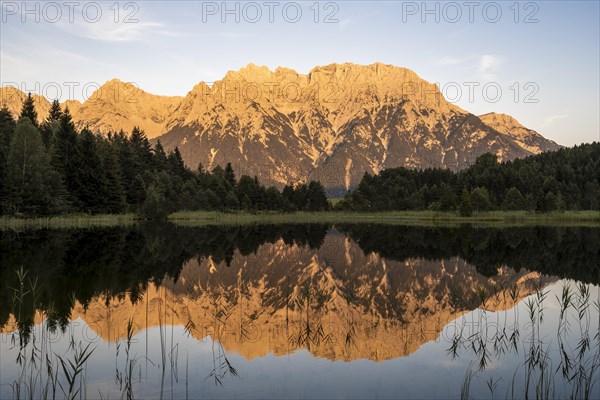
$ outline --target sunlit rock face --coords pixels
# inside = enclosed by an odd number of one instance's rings
[[[169,325],[184,325],[189,333],[201,341],[208,336],[221,341],[226,351],[232,351],[250,359],[271,353],[281,355],[305,348],[315,355],[333,360],[371,359],[384,360],[409,355],[425,343],[437,338],[445,325],[471,309],[482,308],[493,311],[511,308],[524,297],[554,280],[538,274],[501,267],[493,277],[482,276],[474,267],[457,257],[438,261],[414,258],[403,261],[386,260],[376,253],[365,254],[354,241],[335,231],[326,236],[322,245],[317,249],[295,244],[287,244],[282,240],[261,245],[255,253],[244,256],[237,250],[229,264],[214,262],[212,256],[191,259],[185,263],[177,280],[166,278],[159,286],[151,284],[133,303],[128,296],[112,297],[98,296],[85,307],[77,302],[71,313],[71,320],[81,318],[100,337],[111,342],[126,338],[128,321],[132,321],[135,333],[147,328]],[[14,329],[14,318],[2,330]]]
[[[545,138],[537,132],[531,129],[526,128],[514,118],[508,115],[495,113],[494,112],[478,116],[482,122],[501,133],[510,137],[523,148],[535,154],[547,151],[553,151],[558,150],[561,146]]]
[[[356,185],[366,172],[374,174],[385,168],[403,166],[412,168],[439,167],[458,169],[468,166],[481,154],[488,152],[498,155],[500,160],[508,160],[559,148],[557,144],[524,127],[509,116],[492,113],[478,117],[446,101],[436,86],[422,79],[409,69],[384,64],[360,65],[346,63],[315,67],[307,75],[285,68],[270,69],[251,64],[237,71],[231,71],[221,80],[208,84],[202,81],[183,97],[158,96],[147,93],[133,84],[115,79],[104,84],[84,102],[68,101],[62,106],[68,106],[78,127],[85,127],[103,133],[122,130],[129,132],[135,125],[144,129],[150,138],[159,138],[168,151],[178,146],[186,163],[194,169],[200,163],[208,169],[231,162],[240,174],[256,175],[266,184],[281,186],[285,183],[319,178],[330,191],[342,192]],[[19,112],[25,93],[13,88],[2,88],[0,103],[6,104],[15,115]],[[40,120],[44,119],[50,106],[48,100],[36,97]]]

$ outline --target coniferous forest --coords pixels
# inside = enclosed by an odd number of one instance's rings
[[[24,102],[17,122],[6,107],[0,109],[0,179],[1,213],[7,215],[38,216],[81,212],[90,214],[136,212],[148,218],[161,218],[176,210],[239,210],[318,211],[330,208],[323,185],[316,181],[287,186],[281,191],[274,187],[265,188],[256,177],[241,176],[238,180],[230,163],[224,168],[218,166],[208,172],[200,165],[195,172],[186,167],[177,148],[167,154],[159,141],[152,147],[144,132],[136,128],[129,134],[121,132],[101,136],[84,129],[77,131],[67,107],[63,111],[58,101],[54,101],[47,118],[37,125],[38,117],[30,94]]]
[[[507,162],[499,163],[496,156],[488,153],[480,156],[472,166],[458,172],[439,168],[419,170],[400,168],[387,169],[375,176],[365,174],[357,188],[351,192],[336,206],[341,209],[360,211],[414,210],[457,211],[465,217],[480,211],[503,210],[509,211],[518,210],[549,212],[565,210],[600,210],[600,143],[595,142]]]
[[[90,214],[136,212],[148,218],[163,218],[176,210],[319,211],[332,209],[323,186],[319,181],[286,185],[281,191],[274,187],[265,188],[256,177],[242,176],[238,179],[230,164],[207,171],[201,165],[194,171],[185,166],[178,148],[167,154],[159,140],[153,147],[142,130],[135,128],[128,134],[121,132],[101,136],[86,129],[77,130],[66,107],[63,111],[58,101],[54,101],[46,119],[39,125],[33,99],[30,94],[24,102],[17,122],[5,106],[0,110],[0,210],[3,215],[32,216],[55,215],[81,212]],[[401,168],[388,169],[375,176],[365,174],[360,184],[335,206],[337,210],[368,211],[429,210],[459,213],[466,217],[475,212],[497,210],[522,210],[544,212],[567,210],[600,210],[600,143],[592,143],[502,163],[494,155],[486,154],[478,158],[474,165],[459,172],[438,168],[420,170]]]

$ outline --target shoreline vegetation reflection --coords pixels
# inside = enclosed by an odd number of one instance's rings
[[[566,394],[576,398],[590,398],[599,377],[600,353],[598,282],[600,277],[600,229],[559,227],[482,228],[465,225],[454,227],[414,227],[359,224],[309,224],[185,227],[165,224],[112,228],[0,232],[1,271],[0,326],[10,340],[18,371],[11,382],[2,381],[13,397],[75,398],[88,389],[86,364],[96,358],[103,342],[115,345],[115,381],[108,386],[124,397],[133,398],[151,368],[162,372],[161,394],[166,377],[179,383],[179,397],[188,397],[190,355],[174,338],[188,338],[210,344],[211,364],[204,380],[219,386],[243,374],[230,354],[253,360],[269,356],[294,355],[299,349],[324,360],[350,362],[354,360],[388,361],[416,354],[424,344],[442,342],[444,350],[440,357],[450,360],[472,360],[463,371],[464,381],[456,389],[466,399],[490,367],[502,359],[515,361],[514,376],[485,375],[484,385],[494,397],[495,389],[510,390],[509,398],[532,396],[548,398]],[[52,351],[52,344],[66,346],[61,352]],[[93,394],[108,397],[101,387]],[[553,341],[547,340],[551,325]]]

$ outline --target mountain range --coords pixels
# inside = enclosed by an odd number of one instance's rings
[[[185,162],[194,169],[200,164],[209,169],[231,162],[238,174],[256,175],[264,184],[277,186],[309,179],[319,179],[331,193],[342,193],[357,184],[365,173],[375,174],[386,168],[402,166],[413,168],[444,167],[456,170],[469,166],[480,155],[487,152],[495,153],[500,160],[510,160],[560,148],[558,144],[527,128],[509,115],[492,113],[476,116],[447,101],[436,85],[423,80],[411,70],[386,64],[358,65],[347,63],[315,67],[307,75],[285,68],[270,69],[251,64],[237,71],[229,71],[222,80],[210,83],[201,82],[183,97],[158,96],[143,91],[133,84],[114,79],[101,86],[83,103],[71,100],[66,102],[77,126],[102,133],[123,130],[128,133],[135,126],[141,127],[152,141],[160,140],[167,151],[179,147]],[[0,89],[0,100],[16,115],[26,94],[10,86]],[[50,104],[47,99],[34,95],[40,120],[46,117]]]

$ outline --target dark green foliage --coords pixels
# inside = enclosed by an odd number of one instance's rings
[[[155,169],[160,170],[166,170],[168,165],[168,160],[167,155],[162,144],[158,139],[154,148],[154,165]]]
[[[469,192],[466,188],[463,188],[463,190],[460,203],[459,210],[461,216],[468,217],[472,215],[473,211],[472,203],[471,200],[471,196]]]
[[[488,190],[484,188],[479,187],[474,189],[471,193],[471,201],[473,209],[477,212],[482,211],[487,211],[492,209],[492,205],[490,201],[489,194]]]
[[[6,196],[4,200],[4,210],[19,214],[48,214],[61,210],[60,198],[53,197],[54,187],[57,183],[55,173],[50,167],[50,162],[39,132],[28,118],[22,118],[17,125],[10,146],[7,158],[5,177]]]
[[[457,206],[457,199],[455,194],[450,186],[444,183],[442,186],[442,194],[440,198],[439,205],[437,209],[440,211],[446,212],[455,210]]]
[[[98,147],[101,159],[101,163],[104,174],[105,186],[105,197],[103,204],[104,211],[110,213],[119,213],[126,209],[126,205],[125,190],[123,184],[123,180],[118,158],[115,149],[107,141],[98,139]]]
[[[326,194],[324,186],[318,181],[311,181],[308,186],[306,195],[307,199],[306,209],[310,211],[323,211],[329,209],[329,203]]]
[[[58,130],[59,124],[63,115],[62,109],[58,100],[54,100],[49,111],[49,114],[45,121],[41,124],[40,128],[40,132],[42,135],[43,141],[46,147],[50,147],[54,136]]]
[[[499,164],[496,156],[489,154],[479,157],[473,166],[458,172],[441,169],[412,170],[404,168],[387,169],[375,176],[365,175],[355,190],[351,191],[336,208],[348,210],[367,211],[431,209],[445,211],[456,210],[457,204],[456,197],[461,195],[465,190],[469,192],[472,207],[475,212],[491,210],[500,208],[508,210],[525,210],[545,212],[564,210],[600,210],[600,143],[592,143],[559,150]]]
[[[155,185],[150,185],[147,191],[144,202],[141,208],[140,212],[141,216],[148,220],[158,221],[161,220],[166,220],[168,214],[167,201],[163,195]]]
[[[62,110],[60,104],[58,100],[54,100],[52,103],[47,120],[47,121],[52,122],[59,122],[62,116]]]
[[[35,107],[34,101],[30,92],[24,101],[22,107],[21,112],[19,116],[19,120],[23,118],[28,118],[37,129],[38,125],[38,116]]]
[[[188,171],[185,165],[179,150],[176,146],[173,152],[170,153],[167,158],[169,168],[172,175],[177,176],[183,179],[186,179],[188,175]]]
[[[233,191],[229,191],[225,199],[225,207],[231,210],[236,210],[240,207],[240,203],[238,199],[238,198]]]
[[[69,193],[73,193],[76,180],[76,172],[77,132],[74,125],[68,108],[66,108],[62,115],[58,124],[57,130],[53,138],[53,142],[51,148],[52,153],[51,158],[52,167],[59,175]],[[73,201],[75,200],[72,195],[69,200]]]
[[[69,186],[75,203],[78,209],[91,213],[109,212],[107,201],[109,197],[109,183],[108,176],[99,148],[96,137],[85,128],[77,138],[77,150],[75,153],[73,181]]]
[[[234,171],[232,167],[231,163],[227,163],[224,173],[225,180],[229,183],[231,187],[235,187],[236,183],[236,180]]]
[[[3,206],[5,202],[1,200],[7,196],[5,184],[6,180],[6,174],[7,160],[11,141],[13,137],[16,123],[6,105],[0,109],[0,213],[4,212]]]
[[[306,184],[303,183],[298,185],[294,188],[294,192],[292,198],[292,202],[297,210],[305,210],[307,203],[307,194],[308,188]]]
[[[502,206],[503,210],[521,210],[526,208],[525,200],[520,191],[516,187],[512,187],[507,193]]]

